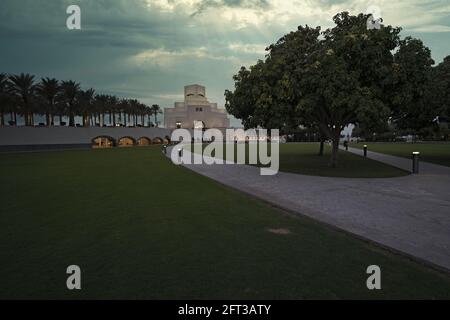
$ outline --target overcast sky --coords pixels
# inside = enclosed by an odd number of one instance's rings
[[[224,90],[233,86],[232,77],[242,65],[249,66],[264,56],[264,48],[299,25],[305,25],[328,27],[332,25],[332,18],[336,13],[346,10],[353,14],[367,11],[370,6],[378,6],[385,24],[403,27],[402,36],[410,35],[420,38],[432,51],[433,57],[437,63],[450,53],[450,2],[446,0],[363,1],[347,0],[193,0],[0,0],[0,72],[15,73],[26,72],[34,74],[38,77],[46,76],[79,81],[84,89],[92,87],[99,92],[114,94],[119,96],[139,99],[148,104],[158,103],[163,107],[172,107],[175,100],[182,100],[183,85],[195,83],[206,85],[208,100],[224,105]],[[67,30],[66,25],[66,9],[71,3],[81,7],[81,30]]]

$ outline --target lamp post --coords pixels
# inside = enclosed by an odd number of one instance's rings
[[[412,173],[414,174],[418,174],[419,172],[419,158],[420,152],[415,151],[417,152],[412,152]]]

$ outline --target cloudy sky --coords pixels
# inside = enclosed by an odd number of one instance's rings
[[[224,105],[224,90],[233,86],[232,75],[243,65],[248,66],[264,56],[264,48],[286,33],[303,24],[326,27],[332,26],[332,15],[345,10],[355,14],[378,8],[386,24],[403,27],[403,36],[410,35],[420,38],[429,47],[436,62],[442,61],[443,57],[450,54],[450,2],[446,0],[393,0],[370,1],[344,0],[61,0],[0,0],[0,72],[14,73],[29,72],[39,77],[48,76],[60,79],[71,79],[81,82],[83,88],[93,87],[99,92],[139,99],[148,104],[158,103],[163,107],[171,107],[174,101],[182,99],[184,84],[198,83],[206,86],[209,100]],[[71,3],[81,7],[81,30],[68,30],[66,26],[66,9]]]

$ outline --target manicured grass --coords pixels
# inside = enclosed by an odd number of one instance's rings
[[[409,174],[409,172],[391,166],[371,159],[366,159],[362,157],[343,150],[339,150],[338,157],[338,165],[335,169],[329,166],[331,148],[326,144],[323,157],[318,155],[319,147],[319,143],[285,143],[279,145],[280,149],[280,171],[297,173],[308,175],[336,177],[361,178],[380,178],[404,176]],[[246,145],[246,163],[249,163],[248,158],[249,147]],[[223,154],[226,154],[224,150]]]
[[[450,166],[450,143],[369,143],[352,143],[350,147],[360,148],[362,149],[364,144],[368,145],[368,150],[407,158],[411,158],[412,152],[419,151],[420,153],[420,158],[425,161],[446,166]]]
[[[0,155],[0,190],[2,197],[0,220],[0,298],[160,298],[222,298],[235,299],[288,298],[450,298],[450,275],[440,273],[304,217],[294,217],[174,164],[163,157],[158,147],[115,149]],[[366,287],[366,267],[373,264],[380,265],[382,272],[382,291],[369,291]],[[66,267],[72,264],[80,265],[82,272],[82,291],[66,290]],[[268,230],[286,228],[290,234],[276,234]]]

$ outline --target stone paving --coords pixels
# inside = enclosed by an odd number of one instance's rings
[[[258,168],[246,165],[229,164],[219,165],[193,164],[184,166],[194,171],[224,184],[262,199],[277,206],[318,220],[415,257],[450,271],[450,168],[421,162],[421,174],[392,178],[365,179],[320,177],[281,172],[273,176],[261,176]],[[406,169],[410,167],[411,160],[396,157],[377,154],[370,152],[369,157]],[[348,150],[361,154],[362,150]]]

